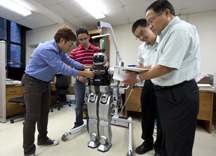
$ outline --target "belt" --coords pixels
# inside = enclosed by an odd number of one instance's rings
[[[171,87],[178,85],[179,85],[185,82],[194,81],[196,80],[192,79],[191,80],[182,82],[182,83],[178,84],[171,86],[162,86],[154,85],[154,89],[157,90],[158,90]]]
[[[49,82],[43,81],[35,78],[25,73],[26,75],[27,76],[31,78],[40,82],[46,83],[50,83]]]

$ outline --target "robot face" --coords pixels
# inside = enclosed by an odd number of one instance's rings
[[[106,64],[107,60],[107,58],[105,54],[101,52],[97,53],[95,53],[93,57],[93,64],[96,65],[102,65]]]

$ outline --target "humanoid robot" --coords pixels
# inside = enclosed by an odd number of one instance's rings
[[[89,78],[86,84],[85,97],[85,101],[88,107],[89,123],[89,130],[90,140],[88,143],[88,147],[92,148],[96,148],[100,151],[105,152],[109,150],[112,145],[111,141],[112,137],[111,124],[123,126],[129,128],[129,144],[128,149],[127,156],[133,156],[132,149],[132,118],[130,117],[125,119],[121,117],[119,119],[118,109],[122,108],[123,111],[121,98],[120,89],[126,89],[119,86],[120,82],[116,80],[112,81],[112,77],[114,73],[114,69],[107,66],[103,66],[107,63],[107,58],[105,54],[101,51],[97,52],[99,53],[94,54],[93,62],[94,66],[91,70],[95,71],[95,75],[92,81]],[[122,66],[121,58],[116,41],[112,27],[109,23],[98,21],[98,28],[102,30],[103,27],[109,28],[113,41],[116,50],[117,60],[118,66]],[[62,141],[66,141],[68,134],[74,134],[82,130],[87,128],[86,124],[83,125],[69,131],[65,132],[62,137]],[[115,114],[111,117],[112,110],[115,110]],[[95,38],[100,37],[107,35],[107,34],[103,35],[95,36]]]
[[[91,70],[95,71],[95,76],[93,80],[88,80],[88,82],[86,85],[86,91],[85,102],[86,102],[88,106],[89,124],[89,130],[90,140],[92,140],[88,143],[88,147],[95,148],[98,146],[98,150],[103,152],[108,151],[112,144],[111,142],[112,138],[111,125],[111,112],[114,107],[114,103],[118,103],[119,101],[116,95],[113,96],[113,85],[112,87],[110,86],[111,80],[111,73],[109,73],[109,67],[107,66],[103,66],[105,65],[107,61],[107,57],[106,56],[103,52],[98,52],[100,53],[95,53],[93,57],[93,62],[94,66]]]

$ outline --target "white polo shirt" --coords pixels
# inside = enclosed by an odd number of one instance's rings
[[[168,67],[173,68],[171,72],[156,78],[150,80],[156,85],[163,86],[172,86],[192,79],[198,75],[200,70],[200,52],[199,37],[197,32],[196,27],[184,21],[180,20],[180,18],[176,16],[172,20],[162,31],[160,36],[160,40],[155,57],[153,63],[152,67],[157,64]]]
[[[152,46],[145,42],[143,43],[139,46],[138,57],[138,63],[144,64],[144,66],[148,66],[153,64],[153,60],[155,59],[153,59],[159,43],[159,35],[158,37],[157,35],[156,40],[153,46]]]

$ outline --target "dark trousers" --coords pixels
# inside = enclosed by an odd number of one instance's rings
[[[156,90],[156,94],[157,100],[160,119],[163,132],[162,149],[162,156],[192,156],[192,150],[194,141],[197,117],[199,110],[199,91],[197,85],[195,81],[186,81],[182,83],[174,86]]]
[[[151,80],[146,80],[143,87],[141,95],[141,102],[142,120],[142,139],[145,140],[144,145],[147,146],[152,146],[153,144],[155,152],[160,154],[161,153],[161,149],[162,133],[160,121],[158,113],[157,102],[155,94],[154,86]],[[157,121],[157,135],[155,143],[154,141],[153,134],[154,128],[154,124],[155,118]]]
[[[43,82],[39,80],[35,79],[31,77],[26,74],[24,74],[22,78],[22,84],[25,102],[26,110],[26,118],[24,123],[23,134],[23,142],[24,154],[30,155],[35,153],[35,148],[34,141],[36,121],[37,123],[37,128],[39,133],[38,136],[38,142],[43,142],[47,140],[48,139],[47,134],[47,129],[48,117],[50,102],[50,83],[48,82]]]

